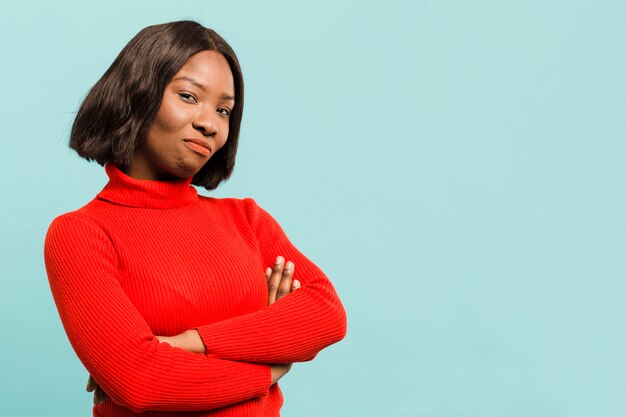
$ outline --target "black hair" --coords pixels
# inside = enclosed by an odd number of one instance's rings
[[[160,106],[166,86],[192,55],[204,50],[215,51],[224,56],[232,72],[235,90],[235,103],[229,118],[229,134],[225,145],[217,151],[193,178],[192,183],[210,190],[215,189],[221,181],[229,178],[234,168],[243,109],[243,76],[235,53],[225,40],[214,31],[190,19],[149,26],[143,29],[125,46],[105,73],[88,92],[78,111],[71,130],[69,145],[82,157],[90,161],[94,160],[101,165],[112,161],[124,169],[130,165],[135,151],[143,142]]]

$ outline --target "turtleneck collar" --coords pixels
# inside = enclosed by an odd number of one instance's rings
[[[105,171],[109,178],[109,182],[105,186],[97,195],[98,198],[119,204],[132,207],[159,208],[161,209],[178,207],[186,205],[198,199],[197,190],[191,185],[192,177],[171,181],[143,180],[136,179],[127,175],[121,171],[119,167],[113,163],[105,163]]]

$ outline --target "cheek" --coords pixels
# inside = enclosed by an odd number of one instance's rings
[[[186,125],[188,117],[185,113],[179,110],[166,108],[159,111],[155,120],[154,125],[155,128],[164,133],[170,133],[178,131]]]
[[[220,148],[222,148],[226,143],[228,138],[229,132],[229,124],[227,120],[226,123],[221,126],[220,129],[220,144],[221,142]]]

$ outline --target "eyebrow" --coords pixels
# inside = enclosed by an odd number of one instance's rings
[[[188,81],[206,93],[208,91],[207,90],[206,86],[205,86],[194,79],[186,76],[179,76],[171,81],[182,80]],[[231,95],[224,93],[221,96],[222,99],[234,101],[235,97]]]

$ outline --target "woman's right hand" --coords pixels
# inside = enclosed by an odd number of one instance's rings
[[[265,272],[268,285],[268,305],[272,304],[279,299],[291,293],[300,287],[300,282],[297,280],[293,280],[293,273],[296,266],[290,261],[285,264],[283,256],[278,256],[273,267],[268,267]],[[291,370],[292,363],[286,364],[277,364],[271,365],[271,385],[275,384],[281,378]]]
[[[266,279],[268,283],[268,305],[272,304],[279,299],[294,291],[300,287],[300,282],[297,280],[293,280],[293,273],[296,266],[290,261],[285,264],[283,256],[278,256],[273,267],[266,268]],[[100,403],[106,399],[107,395],[97,383],[90,374],[87,385],[87,392],[94,392],[94,404]],[[271,366],[271,383],[272,385],[290,371],[292,364],[275,364]],[[163,341],[158,335],[159,341]]]
[[[268,285],[268,305],[272,304],[279,299],[291,293],[300,287],[300,282],[297,280],[293,280],[293,273],[296,266],[289,260],[285,265],[285,261],[282,256],[278,256],[273,267],[274,268],[268,267],[265,272]]]

